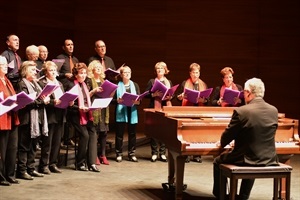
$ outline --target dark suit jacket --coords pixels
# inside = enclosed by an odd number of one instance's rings
[[[278,125],[278,110],[273,106],[267,103],[261,98],[257,97],[248,104],[235,109],[230,123],[221,136],[221,146],[223,147],[230,143],[233,140],[235,140],[235,145],[233,151],[230,153],[221,155],[221,159],[226,163],[252,165],[260,166],[277,165],[277,156],[275,146],[275,135]]]
[[[70,69],[70,62],[69,55],[63,53],[63,54],[58,55],[57,58],[58,59],[64,59],[65,61],[62,66],[60,70],[58,71],[59,75],[57,78],[64,86],[65,91],[67,91],[66,89],[66,85],[67,85],[69,81],[66,77],[65,74],[68,73],[72,73]],[[74,56],[72,56],[72,58],[73,64],[78,63],[79,63],[79,60]]]
[[[1,53],[2,57],[3,55],[7,60],[8,65],[10,62],[14,60],[14,69],[8,69],[8,72],[6,76],[7,76],[13,85],[16,91],[17,87],[17,84],[20,78],[18,69],[17,64],[15,53],[10,49],[8,49]],[[22,60],[20,56],[18,54],[18,58],[20,62],[20,64],[22,64]]]
[[[35,101],[27,105],[23,108],[18,111],[19,121],[20,119],[20,125],[23,125],[30,124],[30,110],[35,109],[37,109],[39,113],[39,121],[41,124],[44,123],[44,114],[43,116],[45,106],[44,101],[39,98],[35,100],[33,100]],[[27,87],[23,80],[21,80],[18,84],[17,94],[23,91],[27,94],[29,94],[28,88]],[[37,89],[36,92],[38,92]]]
[[[114,70],[116,69],[115,66],[114,61],[112,60],[113,59],[105,55],[104,58],[105,67],[106,69],[110,68]],[[101,63],[101,57],[98,55],[94,55],[96,56],[93,56],[88,59],[88,63],[87,65],[94,60],[99,60]]]
[[[220,91],[222,86],[218,86],[213,90],[213,94],[211,96],[211,105],[214,106],[221,106],[217,104],[217,102],[220,98]],[[241,85],[237,84],[236,85],[239,91],[243,91],[243,87]],[[240,105],[236,105],[236,106],[240,106],[245,104],[244,99],[242,99],[242,101]]]

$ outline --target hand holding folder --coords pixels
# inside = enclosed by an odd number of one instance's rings
[[[20,109],[33,102],[36,98],[36,92],[30,93],[32,94],[27,94],[23,91],[17,94],[16,95],[17,99],[16,100],[17,106],[12,110],[16,111]]]
[[[138,101],[145,97],[148,93],[149,95],[149,91],[145,91],[143,94],[137,95],[126,92],[122,95],[121,99],[123,100],[120,104],[130,107],[132,107],[136,101]]]
[[[78,85],[77,83],[75,86],[68,91],[64,93],[64,94],[59,97],[56,98],[59,98],[60,102],[59,104],[55,105],[55,107],[64,109],[68,107],[70,102],[73,101],[74,101],[78,98],[79,92],[78,94],[79,90]]]
[[[38,98],[42,96],[47,96],[51,95],[54,91],[55,90],[60,86],[51,83],[47,83],[47,84],[43,89],[39,95],[36,97]]]
[[[179,84],[176,85],[170,88],[168,88],[162,83],[156,79],[155,80],[155,81],[151,89],[151,92],[154,92],[159,91],[163,94],[160,97],[161,100],[165,100],[170,96],[174,95],[174,94],[177,89],[179,85]]]
[[[235,105],[235,99],[237,98],[242,99],[244,98],[244,94],[243,91],[234,90],[226,88],[225,89],[223,97],[223,101],[224,101],[229,104],[234,105]]]
[[[184,92],[185,96],[188,101],[192,103],[198,103],[198,99],[201,98],[203,98],[208,99],[210,96],[212,92],[213,88],[211,88],[201,91],[194,90],[186,88],[185,87]]]
[[[98,94],[96,95],[102,98],[109,98],[113,96],[115,91],[116,91],[118,86],[116,84],[109,82],[111,81],[105,80],[100,87],[102,87],[103,91],[95,93]]]

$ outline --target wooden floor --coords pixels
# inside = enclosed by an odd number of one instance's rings
[[[61,148],[59,160],[59,166],[66,166],[71,165],[75,163],[75,147],[73,146],[68,146],[68,148],[65,144],[65,146]],[[113,154],[115,151],[115,134],[111,132],[112,133],[108,133],[106,147],[106,153],[109,154]],[[137,140],[137,146],[140,146],[149,143],[149,139],[145,137],[144,133],[138,133],[136,134]],[[124,151],[128,146],[128,138],[126,133],[124,136],[124,141],[123,145]],[[38,154],[37,158],[39,156]],[[37,161],[38,163],[38,158]]]
[[[42,178],[36,178],[32,181],[21,180],[20,184],[7,187],[0,186],[0,200],[33,200],[37,199],[42,200],[90,200],[107,199],[112,200],[116,199],[141,200],[147,200],[174,199],[174,193],[171,193],[163,191],[161,184],[167,182],[168,170],[167,163],[159,161],[155,162],[150,162],[151,153],[149,142],[142,134],[138,134],[138,145],[136,155],[139,161],[138,163],[128,161],[126,155],[121,163],[115,162],[114,146],[109,150],[107,155],[111,165],[99,165],[101,172],[97,173],[89,171],[87,172],[76,171],[73,164],[74,154],[74,150],[70,150],[69,160],[67,166],[62,165],[63,174],[56,174],[46,175]],[[203,163],[190,162],[185,165],[184,183],[188,186],[183,196],[183,200],[204,200],[215,199],[212,194],[212,186],[213,182],[212,173],[212,164],[213,158],[210,156],[203,156]],[[251,200],[272,200],[272,192],[273,184],[271,179],[256,179],[250,198]],[[300,154],[291,158],[291,165],[293,166],[291,196],[293,200],[300,200]],[[114,140],[113,134],[108,140]]]

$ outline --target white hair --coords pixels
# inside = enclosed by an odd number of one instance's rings
[[[265,86],[262,80],[258,78],[254,78],[256,77],[252,78],[246,81],[244,86],[244,90],[247,90],[253,94],[257,97],[259,97],[263,98],[264,96],[265,90]]]
[[[7,64],[7,61],[5,57],[0,55],[0,64]]]

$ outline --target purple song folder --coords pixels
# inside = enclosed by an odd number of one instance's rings
[[[52,63],[53,61],[57,66],[57,71],[60,71],[63,64],[64,64],[65,60],[66,59],[52,59]]]
[[[151,89],[151,92],[160,91],[164,94],[161,97],[162,100],[164,100],[168,97],[166,96],[172,96],[175,92],[177,89],[179,85],[179,84],[176,85],[170,88],[168,88],[161,82],[156,79],[155,80],[155,81]]]
[[[106,77],[114,77],[120,74],[120,72],[116,70],[114,70],[110,68],[109,68],[104,71],[106,72],[104,72]]]
[[[79,87],[78,89],[79,85],[77,84],[74,86],[68,91],[63,94],[59,99],[61,102],[60,104],[55,105],[55,107],[64,109],[68,107],[69,106],[69,102],[76,100],[78,97]]]
[[[134,101],[136,101],[138,99],[139,95],[133,94],[126,92],[122,95],[121,99],[122,97],[123,101],[124,102],[120,103],[120,104],[130,107],[132,107],[134,105]]]
[[[92,111],[93,110],[104,108],[108,107],[108,106],[110,103],[112,99],[113,98],[95,98],[93,102],[89,109]]]
[[[17,96],[16,95],[12,95],[12,96],[7,97],[5,100],[1,101],[1,104],[5,106],[10,106],[17,101]]]
[[[17,101],[16,101],[18,105],[12,110],[16,111],[20,109],[33,102],[36,98],[36,92],[30,93],[32,94],[27,94],[23,91],[21,92],[17,94],[16,93],[17,99]]]
[[[51,95],[54,91],[54,90],[58,88],[59,86],[54,84],[48,83],[47,84],[43,89],[41,92],[37,97],[38,98],[41,96],[46,96]]]
[[[243,98],[243,94],[240,94],[244,92],[242,91],[234,90],[226,88],[225,89],[223,97],[223,100],[229,104],[234,105],[234,98]]]
[[[12,105],[7,106],[0,103],[0,116],[10,111],[16,107],[19,105],[15,103],[10,104]]]
[[[121,104],[126,106],[131,107],[134,105],[134,101],[136,101],[140,100],[146,96],[148,93],[149,95],[149,91],[145,91],[145,92],[139,95],[133,94],[126,92],[123,94],[121,98],[123,99],[123,102]]]
[[[98,96],[102,98],[109,98],[113,96],[118,86],[116,84],[109,82],[111,81],[105,80],[100,87],[102,87],[103,91],[101,92],[96,93],[97,95]]]
[[[188,101],[192,103],[198,103],[198,98],[209,98],[210,94],[211,95],[213,88],[211,88],[201,91],[194,90],[186,88],[184,89],[184,93]]]

